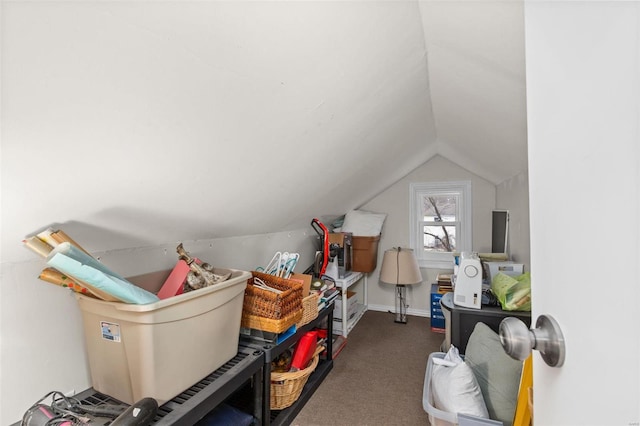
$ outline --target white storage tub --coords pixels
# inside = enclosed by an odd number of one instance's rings
[[[433,359],[438,358],[443,359],[447,353],[441,352],[434,352],[429,355],[423,388],[423,408],[428,414],[430,425],[435,426],[502,426],[503,422],[463,414],[447,412],[437,409],[434,405],[433,397],[431,389],[431,381],[434,365]]]
[[[233,275],[224,282],[145,305],[103,301],[78,294],[77,298],[83,317],[85,339],[93,389],[129,404],[146,397],[155,398],[160,406],[190,387],[223,365],[237,354],[244,293],[250,272],[228,269]],[[131,282],[153,292],[157,292],[171,270],[130,278]]]

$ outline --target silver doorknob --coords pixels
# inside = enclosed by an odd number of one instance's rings
[[[559,326],[553,317],[546,315],[540,315],[537,320],[535,329],[529,330],[527,326],[520,320],[514,317],[508,317],[502,320],[499,327],[499,334],[501,343],[506,353],[513,358],[522,361],[528,357],[532,349],[539,350],[544,361],[551,367],[562,367],[565,357],[565,347],[563,335]]]

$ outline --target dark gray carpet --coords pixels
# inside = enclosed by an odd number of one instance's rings
[[[348,337],[347,344],[334,361],[335,366],[291,424],[299,426],[353,425],[429,425],[428,418],[422,407],[422,389],[428,353],[439,351],[445,335],[431,332],[429,318],[410,316],[407,324],[394,323],[395,314],[372,311],[367,311]]]

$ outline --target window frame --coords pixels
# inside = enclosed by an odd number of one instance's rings
[[[414,250],[420,266],[424,268],[449,269],[453,268],[453,254],[472,250],[472,192],[471,181],[452,181],[450,182],[422,182],[410,183],[410,247]],[[425,196],[439,196],[453,193],[459,196],[458,212],[456,218],[460,225],[460,235],[456,235],[456,252],[423,252],[423,229],[420,225],[424,218],[420,216],[423,207],[419,201]]]

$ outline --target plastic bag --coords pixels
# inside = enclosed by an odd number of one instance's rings
[[[491,282],[491,290],[499,301],[503,309],[509,311],[531,311],[531,281],[529,271],[516,277],[512,277],[501,272],[498,272]]]
[[[451,346],[444,358],[432,358],[434,362],[432,375],[431,388],[435,408],[450,413],[461,413],[482,418],[489,418],[488,410],[480,387],[473,371],[469,365],[465,363],[455,345]]]

